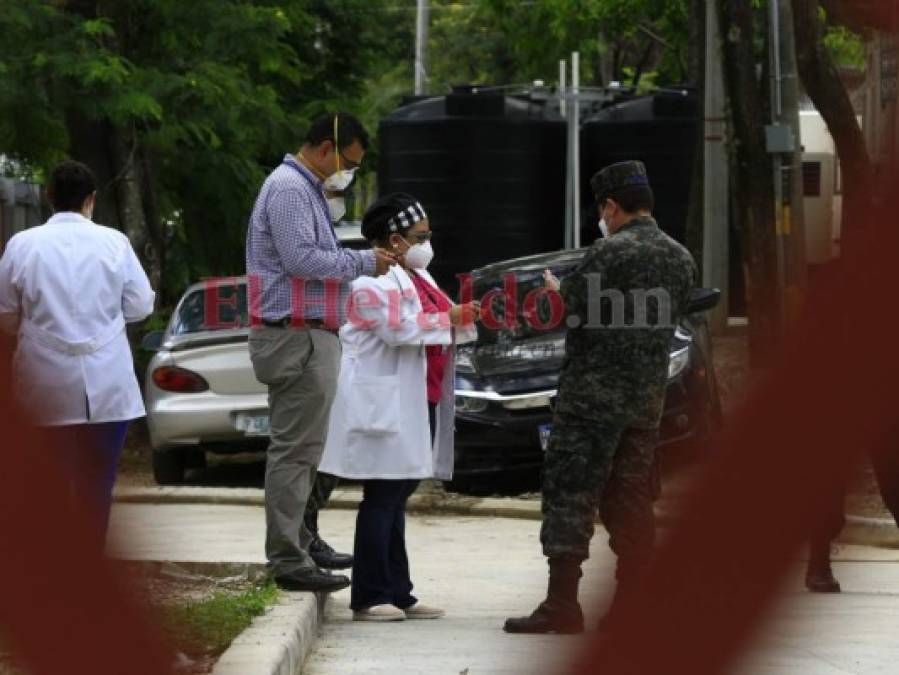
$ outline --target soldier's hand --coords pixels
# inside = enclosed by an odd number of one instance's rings
[[[560,281],[549,269],[545,269],[543,274],[545,287],[547,290],[559,292],[561,285]]]
[[[454,306],[449,311],[450,322],[452,326],[467,325],[480,320],[480,303],[476,301]]]
[[[396,257],[391,253],[381,248],[373,248],[375,254],[376,262],[376,267],[374,276],[380,276],[386,273],[393,265],[397,264]]]

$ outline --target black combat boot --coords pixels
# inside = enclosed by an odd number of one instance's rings
[[[510,633],[540,633],[573,634],[583,632],[583,613],[577,600],[578,584],[581,576],[580,561],[564,558],[554,558],[549,560],[550,573],[547,597],[530,616],[507,619],[504,625],[504,631]]]
[[[813,541],[810,548],[810,555],[805,580],[806,587],[809,591],[817,593],[838,593],[842,591],[840,585],[833,575],[830,562],[830,541],[820,542]]]

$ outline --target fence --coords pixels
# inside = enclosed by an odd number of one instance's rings
[[[0,178],[0,243],[4,249],[6,244],[15,233],[43,222],[41,207],[41,195],[39,187],[34,184],[6,178]]]

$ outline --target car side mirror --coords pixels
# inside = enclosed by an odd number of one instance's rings
[[[687,308],[688,313],[701,313],[712,309],[718,305],[721,295],[721,290],[714,288],[698,288],[693,290]]]
[[[160,330],[156,330],[148,333],[141,339],[141,347],[145,350],[154,352],[159,350],[162,344],[164,335],[164,331]]]

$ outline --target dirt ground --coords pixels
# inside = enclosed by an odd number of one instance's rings
[[[239,593],[249,588],[252,582],[242,577],[216,579],[190,574],[174,566],[165,567],[148,572],[141,564],[121,563],[127,577],[127,588],[137,602],[157,615],[160,629],[177,651],[174,656],[174,671],[180,675],[205,675],[211,672],[217,656],[210,653],[208,646],[185,640],[184,631],[166,619],[166,610],[178,606],[184,606],[208,600],[217,592]],[[0,675],[28,675],[27,671],[16,664],[16,658],[0,649]]]

